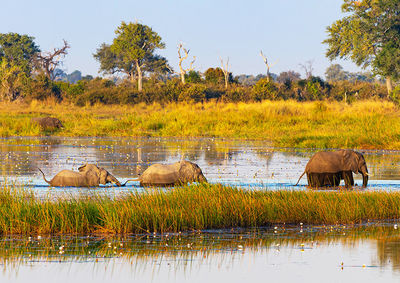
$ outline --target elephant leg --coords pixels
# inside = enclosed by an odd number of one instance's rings
[[[344,171],[343,173],[343,177],[345,184],[346,187],[348,188],[354,186],[354,182],[353,175],[351,171]]]
[[[310,173],[306,175],[308,176],[307,177],[309,186],[315,188],[323,186],[323,180],[324,176],[322,174],[314,173]]]

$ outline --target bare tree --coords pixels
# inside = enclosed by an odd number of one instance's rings
[[[229,73],[229,68],[228,70],[229,64],[229,58],[228,56],[226,64],[224,67],[224,63],[222,58],[220,58],[222,69],[224,75],[225,85],[225,89],[229,88],[228,87]]]
[[[313,60],[308,60],[310,61],[305,62],[305,64],[299,64],[302,69],[304,70],[306,77],[306,79],[310,79],[313,75],[314,68],[313,67],[313,62],[314,64]]]
[[[265,64],[267,68],[267,80],[269,81],[271,77],[270,74],[270,68],[274,66],[277,62],[276,62],[271,65],[268,62],[268,60],[261,50],[260,52],[260,56],[262,57]]]
[[[183,68],[182,63],[182,62],[188,58],[188,55],[190,51],[183,47],[183,43],[180,43],[178,46],[178,53],[179,63],[180,75],[182,84],[185,84],[185,75],[188,71],[192,71],[193,69],[193,63],[195,62],[196,58],[194,55],[192,60],[189,67],[185,69]],[[182,57],[181,51],[182,49],[185,55],[183,56]]]
[[[70,47],[70,45],[66,42],[68,41],[63,40],[64,44],[62,48],[56,48],[55,47],[53,51],[38,53],[36,60],[36,64],[39,69],[41,69],[44,73],[49,79],[54,80],[54,70],[62,63],[62,59],[68,54],[67,49],[71,48]]]

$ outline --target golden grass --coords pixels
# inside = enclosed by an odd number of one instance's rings
[[[314,191],[253,191],[219,185],[206,184],[173,188],[166,190],[148,189],[143,193],[130,193],[115,199],[94,194],[90,197],[73,197],[54,199],[38,199],[30,191],[6,186],[0,191],[0,234],[51,234],[60,233],[85,234],[92,233],[119,234],[163,232],[173,232],[240,227],[262,227],[275,224],[300,224],[351,224],[365,222],[369,220],[391,220],[400,218],[400,193],[351,191],[318,192]]]
[[[30,105],[18,104],[0,104],[0,137],[49,135],[70,136],[105,136],[128,137],[149,136],[172,137],[219,137],[269,140],[274,146],[313,148],[354,148],[395,149],[400,148],[400,111],[391,101],[357,101],[350,105],[338,102],[265,101],[261,103],[220,103],[210,102],[202,104],[168,104],[107,106],[101,105],[82,107],[66,104],[32,102]],[[44,131],[31,122],[31,117],[50,115],[59,118],[66,128],[52,132]]]

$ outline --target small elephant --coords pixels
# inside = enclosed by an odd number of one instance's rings
[[[203,174],[202,171],[198,165],[189,161],[183,160],[170,165],[156,164],[152,165],[144,171],[142,175],[137,179],[127,181],[140,181],[140,186],[171,186],[183,184],[187,184],[189,182],[207,182],[207,180]]]
[[[100,168],[93,164],[86,164],[78,168],[79,172],[77,172],[70,170],[63,170],[56,175],[51,181],[46,180],[45,176],[41,169],[38,168],[42,174],[45,181],[52,186],[57,187],[64,187],[68,186],[79,187],[97,187],[101,184],[104,184],[112,182],[116,184],[117,186],[121,186],[120,182],[116,178],[103,168]]]
[[[297,185],[304,174],[307,174],[308,185],[311,187],[338,186],[343,178],[346,187],[354,186],[354,181],[352,173],[360,173],[363,177],[363,188],[367,186],[369,176],[367,166],[363,154],[352,150],[346,150],[342,149],[334,152],[329,151],[319,152],[313,155],[307,164],[305,170],[296,184]]]
[[[38,124],[43,130],[51,130],[58,129],[63,127],[63,125],[59,119],[52,117],[35,117],[37,118],[32,118],[32,122],[34,122]]]

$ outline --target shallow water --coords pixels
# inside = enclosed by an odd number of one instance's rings
[[[197,282],[257,282],[261,281],[276,282],[361,282],[365,280],[369,282],[398,282],[400,278],[400,234],[394,223],[389,223],[351,228],[341,226],[325,227],[280,226],[255,230],[231,230],[184,234],[143,235],[107,238],[94,236],[86,237],[59,236],[49,237],[0,237],[0,263],[3,267],[0,278],[9,282]]]
[[[0,153],[2,178],[10,182],[16,182],[20,184],[28,184],[39,194],[55,194],[59,192],[78,193],[84,193],[94,189],[60,188],[51,189],[44,181],[36,167],[42,168],[49,180],[62,169],[70,169],[75,170],[84,163],[96,163],[106,169],[122,182],[128,179],[136,177],[152,164],[157,163],[172,163],[184,158],[197,163],[202,169],[208,180],[212,183],[221,183],[249,188],[274,190],[283,188],[299,190],[305,190],[306,178],[301,179],[300,186],[293,186],[304,170],[306,164],[311,156],[316,151],[303,149],[287,148],[274,148],[264,141],[251,141],[205,138],[131,138],[127,139],[117,138],[65,138],[59,137],[37,138],[18,137],[0,139]],[[369,189],[376,190],[400,190],[400,151],[363,151],[370,173]],[[127,187],[119,188],[107,186],[101,186],[97,191],[101,193],[114,193],[141,190],[137,183],[128,183]],[[362,181],[360,175],[355,175],[355,181],[360,185]]]
[[[324,227],[280,226],[262,229],[206,231],[184,234],[142,235],[118,237],[80,236],[24,237],[16,236],[0,238],[0,264],[3,268],[0,274],[0,282],[200,282],[256,282],[260,281],[279,282],[358,282],[363,281],[398,282],[400,278],[400,234],[396,223],[373,223],[358,227],[330,226]],[[27,184],[40,196],[50,195],[81,194],[96,192],[110,195],[130,191],[141,191],[137,183],[132,183],[123,188],[104,186],[92,189],[74,188],[50,188],[36,169],[41,168],[49,179],[62,169],[75,170],[85,162],[96,163],[105,168],[122,182],[138,175],[153,163],[171,163],[184,158],[197,163],[211,183],[220,183],[239,186],[246,188],[271,190],[282,189],[306,190],[306,178],[301,179],[300,186],[293,187],[314,151],[310,150],[287,148],[273,148],[267,142],[217,139],[142,138],[138,139],[90,138],[17,138],[0,139],[1,177],[0,182]],[[396,191],[400,189],[400,151],[364,151],[365,156],[371,176],[368,190]],[[357,177],[355,182],[361,184],[361,178]]]

